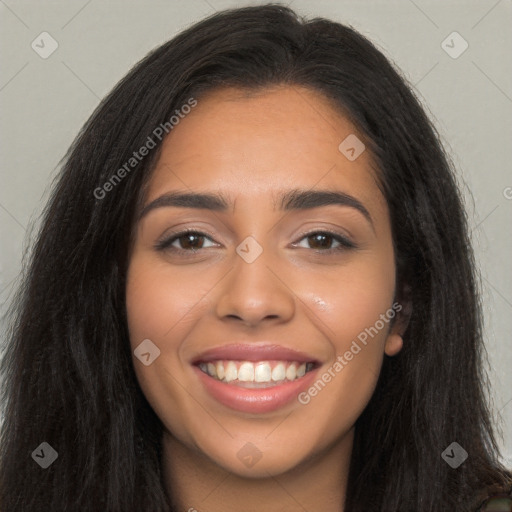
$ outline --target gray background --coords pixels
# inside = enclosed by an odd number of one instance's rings
[[[458,169],[467,202],[474,246],[482,274],[487,346],[494,413],[500,417],[505,461],[512,467],[512,357],[512,282],[511,247],[512,176],[511,172],[512,114],[512,4],[510,0],[446,1],[407,0],[393,1],[295,0],[287,3],[304,15],[324,16],[353,26],[374,42],[404,73],[435,123]],[[220,9],[264,2],[238,2],[227,0],[150,1],[146,2],[92,0],[54,1],[0,0],[1,60],[0,87],[1,125],[0,224],[0,313],[4,314],[21,268],[22,254],[38,221],[59,162],[80,128],[103,96],[124,76],[131,66],[149,51],[192,23]],[[455,60],[446,53],[440,44],[455,30],[469,43],[468,49]],[[58,42],[57,51],[43,60],[30,45],[45,30]]]

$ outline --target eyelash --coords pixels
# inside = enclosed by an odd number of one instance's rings
[[[211,237],[207,234],[193,229],[187,229],[180,232],[171,234],[171,236],[160,241],[155,244],[155,249],[158,251],[169,251],[178,254],[197,254],[201,249],[194,250],[171,247],[171,244],[183,237],[192,234],[201,237],[205,237],[213,241]],[[322,230],[318,230],[301,234],[301,238],[298,240],[299,242],[306,238],[319,234],[331,237],[340,244],[338,247],[327,249],[311,249],[319,253],[334,254],[338,252],[349,250],[358,248],[355,244],[347,238],[337,233]]]

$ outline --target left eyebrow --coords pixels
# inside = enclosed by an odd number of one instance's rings
[[[328,190],[315,190],[293,189],[286,192],[280,196],[280,209],[285,210],[310,209],[324,206],[335,205],[353,208],[363,214],[373,227],[373,220],[367,208],[356,198],[346,193]]]
[[[282,193],[279,197],[279,209],[283,211],[311,209],[324,206],[335,205],[356,209],[366,218],[373,227],[373,220],[367,208],[356,198],[346,193],[328,190],[315,190],[293,189]],[[139,216],[139,220],[156,208],[167,207],[178,207],[196,209],[204,209],[223,212],[227,211],[232,203],[219,193],[169,192],[152,201],[143,208]],[[277,203],[274,199],[274,211]]]

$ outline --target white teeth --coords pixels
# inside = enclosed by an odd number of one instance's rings
[[[237,379],[238,375],[238,371],[236,365],[233,361],[229,361],[225,369],[225,378],[226,382],[230,382]]]
[[[218,362],[216,366],[217,374],[218,379],[222,380],[225,376],[225,371],[224,366],[222,361]]]
[[[238,380],[246,382],[249,381],[254,381],[254,376],[255,372],[254,365],[248,362],[241,364],[239,371],[238,369]]]
[[[239,361],[219,361],[204,363],[200,363],[199,368],[205,373],[217,380],[229,383],[236,381],[246,383],[245,388],[252,383],[257,383],[275,385],[275,383],[286,381],[292,381],[303,376],[314,368],[314,363],[282,362],[275,362],[263,361],[259,362]]]
[[[286,375],[286,371],[284,363],[280,363],[273,369],[272,373],[271,378],[272,376],[272,381],[277,382],[285,379]]]
[[[287,379],[290,380],[294,380],[296,377],[297,376],[296,371],[296,366],[295,364],[291,364],[287,369],[285,374]]]
[[[255,379],[254,377],[255,382],[270,382],[271,380],[271,373],[272,373],[271,369],[270,364],[266,363],[260,363],[256,365],[255,370]]]
[[[209,362],[208,364],[207,362],[207,372],[210,376],[215,377],[217,377],[217,372],[216,367],[213,363]]]

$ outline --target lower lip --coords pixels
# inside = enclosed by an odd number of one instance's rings
[[[311,370],[303,376],[293,381],[266,388],[259,389],[249,388],[243,388],[236,385],[224,383],[211,377],[195,366],[193,366],[194,370],[202,381],[208,393],[215,399],[222,404],[230,408],[241,412],[252,413],[265,413],[274,411],[286,405],[295,399],[303,391],[310,386],[318,369]]]

